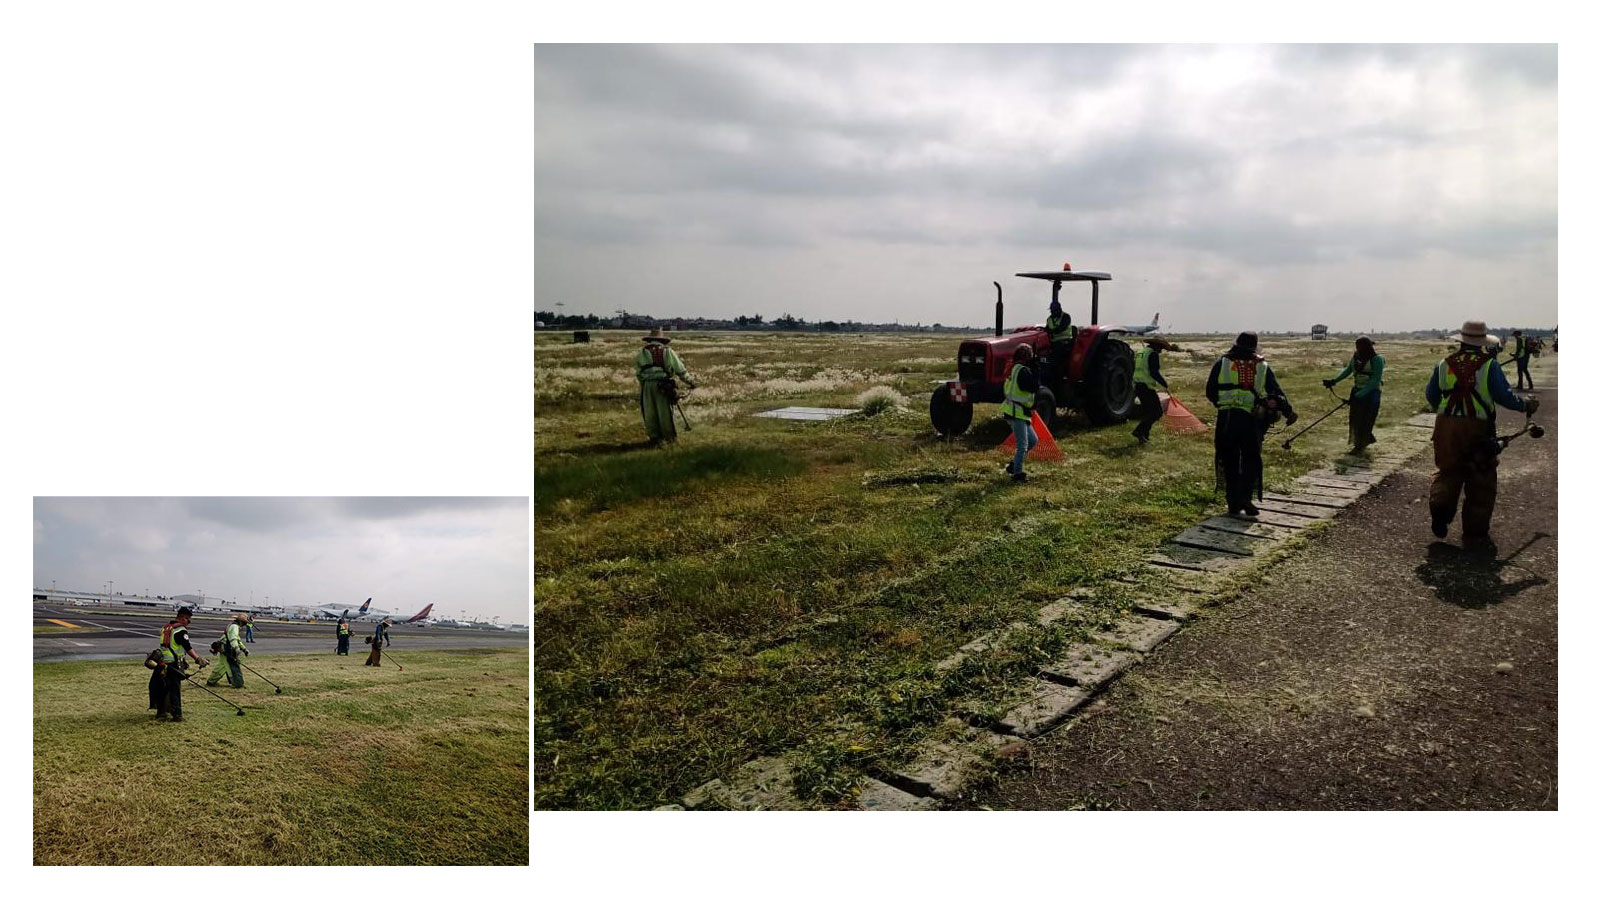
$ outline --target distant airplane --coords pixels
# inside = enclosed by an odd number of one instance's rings
[[[310,609],[313,616],[319,618],[342,618],[359,619],[369,613],[372,600],[370,596],[359,608],[351,608],[338,604],[328,604]],[[378,610],[373,612],[381,617],[386,611]]]
[[[312,609],[313,616],[317,618],[345,618],[353,621],[382,619],[395,616],[389,610],[371,608],[371,597],[358,608],[353,609],[336,604],[326,605]],[[419,612],[407,618],[396,620],[405,623],[423,623],[430,617],[434,604],[430,602]]]
[[[1160,313],[1157,312],[1149,325],[1143,326],[1122,326],[1121,330],[1125,331],[1132,334],[1145,334],[1157,331],[1159,327],[1159,319]]]

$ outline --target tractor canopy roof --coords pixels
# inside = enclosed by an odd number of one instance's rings
[[[1056,281],[1099,281],[1112,280],[1109,273],[1101,272],[1047,271],[1041,272],[1025,272],[1015,273],[1017,277],[1025,277]]]

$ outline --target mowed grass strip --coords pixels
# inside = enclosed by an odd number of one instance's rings
[[[540,808],[642,808],[664,803],[758,755],[798,751],[805,764],[802,784],[822,805],[871,762],[893,758],[938,725],[957,700],[996,689],[1091,623],[1068,623],[950,672],[935,674],[932,665],[980,633],[1025,618],[1072,588],[1097,586],[1106,615],[1127,601],[1110,584],[1167,538],[1221,507],[1215,494],[1211,435],[1174,436],[1158,428],[1151,445],[1138,447],[1126,426],[1095,429],[1076,419],[1058,433],[1065,464],[1029,463],[1030,482],[1015,486],[999,472],[1007,457],[994,451],[1008,433],[994,405],[979,405],[971,430],[951,442],[934,435],[925,411],[933,378],[947,377],[959,338],[952,336],[685,335],[673,342],[704,387],[720,386],[697,367],[696,346],[727,377],[764,378],[779,360],[796,372],[776,387],[786,391],[809,371],[858,372],[858,381],[763,398],[751,385],[724,385],[723,413],[667,450],[644,450],[636,408],[612,387],[584,394],[581,381],[631,358],[637,335],[600,335],[588,346],[535,342],[544,384],[563,385],[560,402],[539,408],[535,504],[536,778]],[[1319,385],[1349,359],[1349,343],[1271,340],[1263,348],[1306,424],[1337,402]],[[1389,367],[1380,427],[1397,425],[1418,411],[1428,370],[1447,349],[1439,342],[1379,342]],[[1267,489],[1275,489],[1347,448],[1343,412],[1282,451],[1283,429],[1266,440]],[[1216,415],[1204,398],[1204,380],[1227,338],[1179,338],[1186,350],[1165,355],[1163,370],[1179,398],[1209,424]],[[749,416],[782,405],[851,406],[858,392],[885,383],[912,398],[908,409],[821,423],[790,423]],[[581,378],[559,377],[571,365]]]
[[[404,673],[387,658],[382,669],[362,666],[363,656],[255,655],[245,661],[285,688],[281,695],[247,671],[245,689],[213,688],[246,709],[246,716],[194,686],[185,686],[183,723],[157,722],[146,709],[148,673],[137,660],[41,663],[34,668],[34,863],[44,865],[379,865],[528,863],[528,650],[441,650],[404,653]]]

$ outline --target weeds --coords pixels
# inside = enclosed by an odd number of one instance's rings
[[[1211,435],[1173,436],[1158,428],[1149,446],[1135,445],[1126,426],[1092,429],[1075,419],[1057,433],[1066,464],[1028,463],[1029,483],[1015,486],[1000,471],[1009,456],[993,450],[1007,434],[994,405],[979,405],[970,431],[950,441],[934,435],[924,413],[933,382],[952,371],[956,336],[740,335],[684,334],[673,343],[705,388],[719,388],[724,419],[682,435],[674,450],[646,451],[636,406],[607,399],[612,386],[591,377],[588,399],[539,408],[535,511],[536,770],[540,808],[645,808],[667,802],[759,755],[800,753],[807,796],[832,803],[871,760],[897,758],[962,702],[995,693],[1101,623],[1094,617],[1033,629],[937,677],[932,665],[981,633],[1033,616],[1039,607],[1079,587],[1097,587],[1092,608],[1106,620],[1130,601],[1110,580],[1134,569],[1155,545],[1221,507],[1214,493]],[[1333,403],[1319,385],[1349,356],[1334,345],[1268,340],[1263,346],[1284,388],[1308,422]],[[1440,344],[1386,342],[1388,366],[1380,427],[1396,425],[1414,413]],[[1337,415],[1283,452],[1271,435],[1266,442],[1267,487],[1273,490],[1345,449],[1344,421]],[[778,405],[857,406],[865,383],[905,395],[910,412],[809,424],[750,417]],[[1175,393],[1205,422],[1215,421],[1202,389],[1210,366],[1228,340],[1192,340],[1163,367]],[[546,355],[540,340],[537,366],[605,372],[637,345],[631,334]],[[771,392],[772,380],[793,381],[796,391]]]

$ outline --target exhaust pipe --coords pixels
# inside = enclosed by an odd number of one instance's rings
[[[998,337],[1002,335],[1003,309],[1003,301],[1001,285],[997,282],[992,282],[996,288],[997,294],[997,299],[995,307],[995,336]]]

